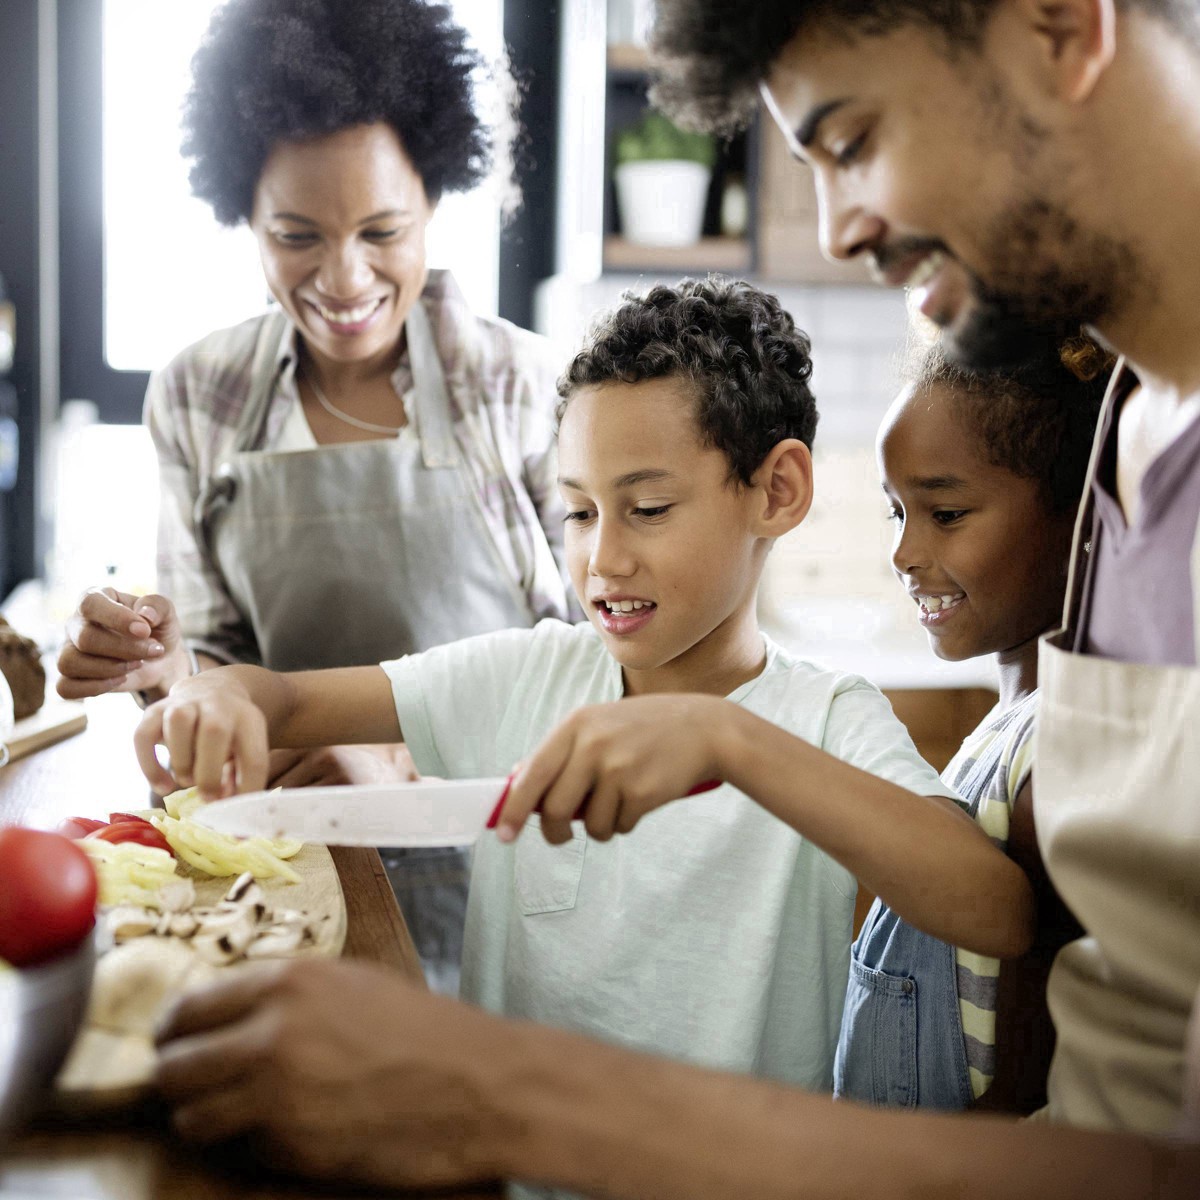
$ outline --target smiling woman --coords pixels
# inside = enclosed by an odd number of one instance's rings
[[[103,361],[119,372],[148,371],[161,365],[184,343],[261,311],[266,294],[246,225],[219,226],[209,206],[190,192],[185,161],[178,153],[180,112],[191,77],[190,60],[221,0],[103,0],[101,19],[73,36],[102,41],[101,118],[96,128],[103,146]],[[490,182],[469,192],[446,195],[428,229],[429,260],[435,266],[451,270],[474,312],[493,315],[497,312],[500,198]],[[501,56],[503,0],[455,0],[449,7],[489,62]],[[146,296],[173,295],[170,305],[146,304]],[[95,385],[87,389],[74,383],[77,394],[95,395]],[[186,291],[176,288],[180,277],[189,280]]]
[[[445,5],[416,0],[230,0],[217,10],[194,63],[183,123],[193,188],[224,224],[248,223],[276,310],[203,338],[151,378],[145,409],[160,466],[159,595],[138,597],[108,589],[85,596],[60,659],[60,692],[73,697],[123,690],[158,699],[179,679],[216,663],[251,661],[284,671],[374,663],[459,638],[570,613],[560,555],[563,529],[552,461],[555,358],[545,342],[505,322],[475,317],[448,273],[427,268],[426,231],[443,193],[471,189],[488,171],[494,138],[476,110],[476,82],[483,64]],[[406,775],[410,767],[402,748],[378,745],[275,755],[271,776],[278,785],[367,781]],[[406,911],[428,964],[455,959],[456,932],[440,917],[425,937],[421,908],[409,902]],[[448,865],[442,860],[424,874],[444,881]],[[466,885],[459,881],[451,907],[461,910]]]

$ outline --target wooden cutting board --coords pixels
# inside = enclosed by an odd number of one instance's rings
[[[155,1057],[149,1033],[119,1033],[95,1026],[86,1021],[55,1084],[54,1109],[73,1115],[88,1115],[131,1106],[149,1097]],[[337,871],[326,846],[308,844],[289,862],[302,878],[298,885],[275,879],[259,881],[272,906],[306,911],[317,923],[315,943],[298,952],[297,957],[334,957],[340,954],[346,938],[346,908]],[[192,963],[156,1007],[160,1016],[182,990],[239,968],[238,964],[214,968],[189,949]],[[198,906],[212,905],[219,901],[233,883],[234,877],[213,878],[180,863],[179,872],[194,879]]]
[[[84,730],[87,724],[87,716],[83,702],[64,700],[51,693],[42,707],[35,713],[15,723],[13,732],[7,743],[9,752],[9,761],[17,760]]]

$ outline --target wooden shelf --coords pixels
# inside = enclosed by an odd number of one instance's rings
[[[607,64],[610,71],[633,72],[648,72],[651,66],[649,55],[645,47],[637,44],[620,44],[614,43],[607,46]]]
[[[705,237],[690,245],[665,247],[636,244],[620,236],[610,235],[604,239],[604,267],[605,271],[660,270],[696,272],[709,270],[725,273],[745,273],[750,271],[752,259],[751,245],[747,239],[726,237]]]

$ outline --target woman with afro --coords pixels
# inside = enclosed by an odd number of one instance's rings
[[[215,14],[194,62],[183,122],[193,190],[226,226],[246,222],[255,235],[274,307],[264,315],[207,336],[150,379],[145,414],[160,463],[159,596],[131,596],[107,587],[87,593],[60,659],[64,696],[126,691],[155,701],[180,677],[222,663],[253,662],[284,671],[376,663],[451,640],[571,612],[561,561],[562,520],[552,457],[556,364],[544,341],[505,322],[473,316],[449,274],[426,268],[425,230],[442,193],[473,188],[490,169],[490,135],[475,111],[473,85],[483,65],[444,5],[418,0],[229,0]],[[384,853],[433,983],[454,987],[466,863],[451,852]],[[401,746],[277,752],[273,781],[282,786],[403,779],[412,767]]]

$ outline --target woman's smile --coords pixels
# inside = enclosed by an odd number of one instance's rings
[[[359,304],[353,307],[332,307],[315,300],[309,300],[305,302],[310,311],[315,312],[326,328],[336,336],[349,337],[360,335],[370,329],[382,318],[388,297],[379,297]]]

